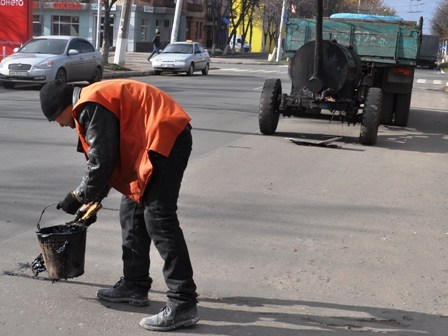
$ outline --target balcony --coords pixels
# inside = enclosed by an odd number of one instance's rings
[[[152,3],[153,6],[156,7],[162,7],[175,8],[175,1],[173,0],[153,0]]]
[[[192,12],[202,12],[204,8],[202,4],[187,3],[187,11]]]

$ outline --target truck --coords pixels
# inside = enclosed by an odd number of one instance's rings
[[[438,64],[438,57],[440,46],[440,37],[437,35],[431,35],[423,34],[422,39],[420,51],[417,61],[417,65],[423,67],[427,67],[431,69],[435,69]]]
[[[402,126],[407,126],[408,122],[415,69],[420,49],[423,19],[418,22],[405,21],[398,17],[392,17],[354,14],[338,14],[327,18],[323,17],[323,0],[316,0],[317,8],[317,19],[289,18],[286,24],[286,35],[284,41],[284,49],[289,61],[288,71],[291,81],[291,94],[282,93],[281,79],[270,78],[265,81],[261,95],[259,107],[259,124],[260,132],[267,135],[274,134],[278,125],[280,115],[291,117],[325,118],[338,119],[353,125],[359,123],[361,127],[359,141],[363,145],[376,145],[379,124]]]

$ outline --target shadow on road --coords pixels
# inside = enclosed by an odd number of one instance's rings
[[[379,129],[376,147],[389,149],[427,153],[448,153],[448,114],[446,110],[426,109],[415,109],[410,111],[410,118],[408,127],[403,127],[382,125]],[[358,136],[348,135],[341,135],[339,128],[334,128],[334,132],[330,131],[326,128],[324,133],[301,133],[299,127],[297,132],[276,132],[273,136],[289,138],[288,137],[301,139],[305,141],[324,141],[334,137],[341,137],[341,140],[337,141],[338,146],[333,148],[344,149],[348,149],[343,145],[348,144],[359,145],[358,151],[363,151],[369,148],[369,146],[363,146],[359,144]],[[333,123],[340,123],[340,121],[333,121]],[[358,124],[353,127],[360,128]]]
[[[200,301],[199,310],[201,322],[193,328],[181,329],[184,334],[205,335],[248,335],[309,336],[360,335],[372,335],[384,334],[394,336],[415,336],[420,335],[443,336],[448,328],[448,316],[434,315],[387,308],[348,305],[310,301],[274,299],[255,297],[230,297],[217,299],[202,297]],[[142,312],[150,315],[158,312],[164,306],[163,302],[151,301],[149,308],[139,309],[126,304],[100,303],[107,308],[127,312]]]

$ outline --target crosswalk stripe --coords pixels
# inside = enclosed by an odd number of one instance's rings
[[[223,71],[228,71],[242,73],[240,72],[257,73],[287,73],[287,71],[276,69],[278,70],[273,70],[253,69],[233,68],[221,68],[218,70]],[[448,82],[447,82],[440,80],[439,80],[438,80],[416,79],[416,83],[421,84],[429,84],[440,85],[444,85],[448,87]],[[286,67],[282,65],[278,67]]]
[[[440,80],[430,80],[422,79],[418,79],[417,78],[416,83],[421,84],[429,84],[440,85],[444,85],[448,86],[448,82],[447,82]]]

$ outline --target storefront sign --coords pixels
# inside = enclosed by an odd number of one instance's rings
[[[20,46],[32,37],[33,29],[32,16],[33,0],[0,0],[0,16],[1,20],[0,39],[0,59],[7,55],[13,53],[13,49]]]
[[[79,3],[60,2],[59,2],[54,2],[53,5],[53,9],[60,10],[80,10],[81,8],[81,4]]]

